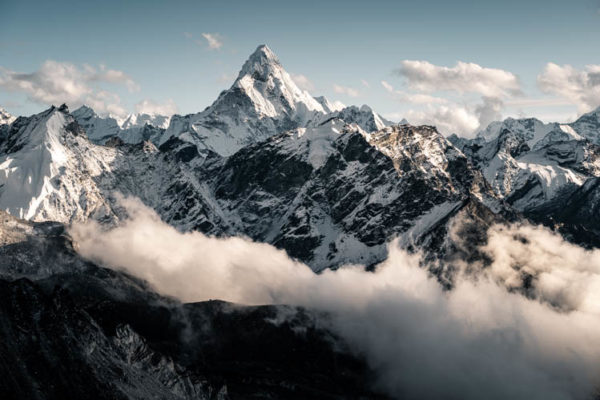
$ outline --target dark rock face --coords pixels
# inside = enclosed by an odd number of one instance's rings
[[[367,133],[356,125],[334,117],[317,126],[292,130],[245,147],[227,158],[173,136],[156,148],[150,141],[130,145],[116,137],[110,141],[110,149],[92,144],[66,127],[74,120],[65,114],[65,129],[59,128],[53,135],[64,141],[59,151],[68,155],[68,165],[60,168],[60,181],[55,178],[56,186],[65,192],[44,208],[35,216],[54,215],[66,222],[76,213],[78,218],[95,218],[113,222],[122,217],[112,198],[114,191],[137,197],[159,214],[164,221],[184,231],[196,231],[219,236],[239,235],[275,245],[318,271],[347,263],[374,264],[386,258],[388,243],[398,237],[404,247],[416,250],[426,243],[447,246],[443,242],[426,239],[433,226],[446,225],[466,201],[476,201],[498,213],[505,208],[467,157],[438,133],[434,127],[402,125]],[[26,141],[27,131],[35,131],[40,124],[30,120],[15,137],[20,141]],[[423,248],[428,252],[442,253],[442,247]],[[42,120],[47,115],[43,113],[33,117]],[[53,170],[48,164],[42,169]]]
[[[132,301],[123,301],[110,296],[89,277],[64,275],[37,283],[24,279],[11,282],[0,280],[0,332],[2,353],[0,387],[7,398],[13,399],[144,398],[153,397],[185,399],[201,398],[217,399],[257,397],[262,398],[384,398],[368,390],[369,373],[363,362],[341,351],[336,338],[314,326],[310,312],[290,309],[294,316],[282,324],[275,324],[279,311],[277,307],[245,307],[216,302],[181,305],[173,304],[159,305],[148,304],[143,296]],[[82,283],[86,284],[86,295],[74,286]]]
[[[600,248],[600,178],[590,178],[583,185],[565,193],[554,201],[530,213],[529,217],[535,221],[546,225],[555,229],[568,239],[580,245],[590,248]]]
[[[503,127],[496,136],[484,136],[490,132],[485,131],[475,139],[467,140],[454,136],[449,139],[466,154],[474,166],[482,171],[484,175],[499,196],[533,222],[541,223],[556,229],[569,239],[587,246],[597,246],[599,242],[596,226],[597,220],[592,212],[598,208],[597,197],[593,193],[594,182],[600,175],[600,147],[592,141],[597,124],[597,112],[584,116],[574,123],[569,126],[554,124],[545,124],[532,119],[514,120],[508,119],[500,123]]]
[[[329,122],[299,137],[293,132],[277,135],[263,142],[246,147],[228,158],[212,157],[194,171],[196,183],[180,178],[170,184],[167,197],[175,200],[159,212],[165,220],[175,225],[217,235],[246,235],[257,241],[271,243],[318,270],[347,262],[369,264],[380,261],[386,257],[386,244],[394,238],[406,234],[419,218],[427,218],[430,225],[445,224],[466,200],[503,208],[479,172],[473,169],[465,156],[448,142],[433,127],[393,127],[367,136],[348,126],[339,133],[333,133],[336,126],[345,127],[342,121],[330,126]],[[410,241],[422,243],[430,228],[414,233]],[[449,215],[427,215],[440,209],[448,209]],[[311,159],[313,153],[320,155],[319,163]],[[438,253],[439,248],[429,249]],[[162,150],[170,152],[165,145]]]
[[[579,117],[575,122],[569,124],[575,131],[589,140],[593,143],[600,145],[600,108],[596,108],[596,109]]]
[[[144,283],[121,273],[98,267],[79,259],[70,247],[68,238],[55,227],[31,225],[9,218],[1,225],[3,262],[13,263],[26,251],[31,255],[19,270],[2,268],[0,287],[0,387],[5,399],[136,399],[159,398],[169,399],[308,398],[332,399],[361,398],[385,398],[370,390],[371,375],[363,360],[354,357],[342,341],[322,327],[328,316],[303,309],[283,306],[245,307],[217,301],[189,304],[183,304],[155,295]],[[18,252],[8,251],[6,246],[21,246]]]

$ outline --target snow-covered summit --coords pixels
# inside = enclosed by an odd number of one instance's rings
[[[256,111],[263,116],[278,118],[283,114],[293,118],[305,121],[311,117],[311,112],[318,112],[325,113],[323,106],[306,91],[299,88],[288,73],[284,70],[277,56],[265,45],[260,45],[244,64],[232,88],[238,88],[249,97]]]
[[[168,127],[171,117],[157,114],[139,113],[134,113],[127,116],[121,125],[120,125],[122,129],[128,129],[140,127],[147,125],[165,129]]]
[[[375,112],[367,105],[364,105],[360,107],[354,106],[349,106],[325,115],[316,121],[317,125],[331,118],[337,118],[349,123],[357,124],[360,128],[366,132],[371,132],[380,130],[387,126],[393,125],[393,122],[387,120]]]
[[[12,123],[12,122],[17,118],[13,116],[4,109],[1,106],[0,109],[0,125],[7,125]]]
[[[578,134],[586,138],[595,144],[600,145],[600,106],[594,110],[581,116],[575,121],[569,124],[564,125],[562,126],[570,128]]]
[[[103,144],[113,137],[117,137],[126,143],[134,144],[149,140],[159,147],[174,140],[186,146],[194,145],[200,155],[212,152],[228,157],[245,146],[262,141],[277,134],[302,127],[316,126],[331,118],[341,118],[347,123],[355,123],[366,131],[375,131],[391,124],[367,106],[357,107],[346,107],[340,102],[331,102],[323,96],[314,97],[308,92],[299,88],[273,51],[267,45],[260,45],[246,60],[231,87],[221,92],[215,101],[203,111],[194,114],[166,116],[146,114],[131,114],[122,121],[117,118],[98,116],[91,108],[84,106],[75,111],[73,115],[93,142]]]
[[[502,121],[495,121],[491,123],[483,130],[477,134],[477,138],[483,139],[487,142],[491,141],[497,138],[505,131],[509,131],[521,137],[523,142],[527,144],[532,149],[536,143],[542,139],[549,133],[554,130],[560,130],[558,124],[552,123],[547,124],[535,118],[526,118],[520,119],[508,118]]]
[[[89,139],[95,143],[102,144],[106,143],[110,138],[117,137],[127,143],[133,144],[140,143],[146,140],[158,139],[164,130],[169,125],[171,117],[155,114],[140,113],[128,115],[125,119],[119,119],[110,115],[106,116],[100,116],[90,107],[83,105],[72,113],[73,116],[86,132]]]
[[[230,155],[246,145],[258,142],[279,133],[306,125],[331,111],[326,100],[317,100],[306,91],[300,89],[283,67],[277,57],[267,45],[261,45],[254,51],[243,65],[237,78],[230,89],[223,91],[211,106],[199,113],[185,116],[174,116],[168,128],[158,144],[161,145],[173,137],[195,144],[199,151],[209,150],[225,156]]]
[[[247,75],[253,75],[256,73],[260,73],[265,78],[267,78],[277,66],[281,69],[281,64],[278,58],[270,48],[266,45],[263,44],[258,46],[256,50],[252,53],[242,67],[238,76],[238,80]]]
[[[92,178],[108,171],[110,162],[114,159],[114,150],[99,146],[93,146],[85,136],[84,131],[71,115],[67,107],[63,105],[59,108],[53,107],[32,117],[21,117],[12,124],[10,130],[0,146],[0,209],[20,218],[35,220],[46,220],[69,221],[92,213],[94,209],[108,210],[106,201],[95,188]]]
[[[109,116],[103,117],[99,116],[93,109],[85,105],[73,111],[72,115],[83,128],[84,128],[89,139],[96,143],[104,143],[109,138],[115,136],[120,136],[121,128],[118,122],[115,118]]]
[[[591,113],[579,125],[573,124],[546,123],[534,118],[526,118],[520,119],[508,118],[502,121],[493,122],[472,140],[452,136],[449,139],[471,158],[472,162],[481,169],[486,179],[499,195],[521,211],[534,210],[580,186],[589,178],[600,175],[600,153],[595,145],[588,140],[593,135],[590,133],[582,135],[583,126],[592,126],[598,119]]]
[[[317,96],[319,97],[314,97],[317,102],[319,102],[327,113],[331,113],[336,111],[340,111],[346,107],[344,104],[339,101],[331,102],[324,96]]]

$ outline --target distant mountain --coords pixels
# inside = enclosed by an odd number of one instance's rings
[[[595,144],[600,145],[600,107],[592,111],[581,116],[574,122],[567,125],[568,126],[579,135],[586,138]]]
[[[244,146],[259,142],[269,137],[287,130],[319,124],[330,118],[341,118],[350,123],[356,123],[367,131],[374,131],[391,124],[366,106],[359,108],[354,106],[346,107],[338,103],[332,103],[324,97],[313,97],[307,92],[299,88],[284,69],[276,55],[267,46],[263,45],[257,48],[244,64],[232,86],[220,94],[213,104],[201,112],[184,116],[176,115],[170,117],[139,115],[132,115],[120,124],[112,117],[100,118],[89,108],[83,107],[73,112],[75,118],[84,128],[93,142],[102,144],[112,137],[118,137],[126,143],[136,144],[148,139],[158,147],[176,138],[181,144],[190,143],[196,146],[198,153],[214,152],[223,156],[229,156]]]
[[[600,242],[594,218],[583,218],[587,210],[593,210],[598,207],[596,195],[589,195],[590,182],[597,180],[600,175],[600,147],[597,143],[596,134],[600,128],[596,111],[583,116],[572,124],[544,123],[534,118],[516,119],[509,118],[503,121],[493,122],[473,139],[460,138],[454,135],[448,139],[467,155],[474,166],[481,170],[485,178],[494,189],[498,196],[532,219],[560,229],[565,235],[584,245],[593,245]]]
[[[355,106],[344,107],[344,108],[334,111],[320,118],[315,125],[318,125],[329,119],[334,118],[340,119],[348,123],[352,123],[357,124],[360,128],[366,132],[371,132],[380,130],[387,126],[393,125],[393,123],[385,119],[376,113],[367,105],[363,105],[360,108]]]
[[[575,131],[571,126],[554,123],[546,124],[534,118],[520,119],[509,118],[503,121],[494,122],[478,134],[475,139],[469,140],[452,136],[449,139],[462,150],[483,173],[485,177],[498,194],[518,209],[524,211],[532,210],[577,187],[581,186],[588,178],[600,175],[600,148]]]
[[[323,96],[318,96],[320,97],[315,97],[315,100],[321,104],[323,108],[326,113],[331,113],[337,111],[339,111],[346,107],[345,105],[338,101],[333,103]]]
[[[13,116],[1,107],[0,108],[0,126],[10,124],[17,118]]]
[[[160,137],[169,123],[171,117],[158,115],[138,114],[130,114],[127,118],[120,122],[117,119],[110,116],[102,117],[96,114],[94,110],[87,106],[83,106],[72,112],[72,114],[76,121],[82,126],[90,140],[98,144],[103,144],[111,138],[118,138],[126,143],[134,144],[149,140],[157,141]]]
[[[586,181],[600,176],[600,147],[575,131],[575,125],[547,124],[535,119],[509,119],[491,124],[474,139],[441,136],[432,126],[393,125],[367,106],[335,108],[323,98],[314,98],[298,88],[269,48],[261,45],[247,60],[233,86],[201,113],[172,117],[166,130],[167,118],[134,115],[119,124],[115,119],[99,117],[91,108],[83,107],[70,114],[66,107],[52,108],[35,116],[19,118],[6,127],[0,146],[0,207],[16,216],[36,221],[53,220],[65,223],[91,218],[110,223],[123,217],[113,198],[115,192],[136,196],[159,213],[163,220],[185,231],[196,230],[217,236],[240,235],[275,245],[319,271],[346,263],[374,264],[386,257],[386,244],[396,237],[404,248],[424,250],[434,258],[448,257],[465,246],[448,233],[462,224],[470,241],[485,240],[485,228],[493,222],[519,219],[519,213],[551,225],[557,211],[541,212],[574,196]]]
[[[370,268],[386,258],[390,242],[422,255],[422,261],[446,288],[451,289],[458,270],[476,260],[486,267],[491,261],[480,247],[488,241],[487,230],[494,224],[528,220],[550,226],[570,240],[591,247],[600,247],[600,111],[596,110],[569,124],[545,123],[531,117],[493,122],[473,139],[442,136],[435,127],[390,123],[366,105],[347,107],[299,89],[268,46],[259,46],[243,66],[234,84],[203,111],[185,116],[131,115],[123,120],[101,116],[85,105],[71,113],[65,104],[28,117],[15,118],[0,110],[0,298],[0,374],[0,389],[14,398],[70,398],[99,393],[101,398],[227,399],[232,398],[382,398],[368,387],[368,365],[327,329],[329,316],[287,306],[246,307],[217,301],[185,305],[158,295],[144,282],[80,258],[64,227],[75,221],[94,220],[109,227],[126,217],[115,194],[133,195],[155,211],[163,221],[183,232],[197,231],[216,237],[239,236],[278,247],[318,272],[356,263]],[[282,311],[286,316],[285,323],[273,322]],[[526,292],[530,276],[524,274],[523,287]]]
[[[275,54],[265,45],[258,47],[245,63],[231,88],[222,92],[211,106],[199,113],[186,116],[174,116],[159,145],[174,137],[179,138],[184,141],[194,143],[201,152],[204,148],[225,156],[230,155],[244,146],[261,141],[279,132],[305,125],[327,112],[324,106],[305,91],[299,89],[290,76],[283,68]]]
[[[0,175],[0,207],[19,217],[38,221],[53,220],[65,223],[92,218],[103,221],[117,221],[121,216],[112,199],[115,191],[136,196],[158,212],[164,220],[184,230],[196,230],[215,235],[244,235],[279,247],[318,270],[348,262],[372,264],[386,258],[386,243],[396,236],[402,236],[404,246],[418,248],[427,247],[438,252],[446,246],[444,233],[450,220],[473,201],[497,213],[502,207],[479,173],[468,166],[465,157],[431,127],[388,127],[368,134],[357,123],[349,124],[338,118],[329,119],[320,125],[288,131],[246,147],[227,158],[214,153],[199,158],[195,145],[172,138],[159,148],[148,142],[132,145],[112,140],[105,146],[93,144],[86,138],[82,128],[65,107],[53,108],[29,118],[22,117],[12,124],[8,138],[0,144],[0,160],[4,173]]]

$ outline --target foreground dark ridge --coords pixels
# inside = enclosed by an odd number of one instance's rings
[[[184,304],[159,296],[148,289],[144,283],[124,274],[99,267],[78,257],[60,224],[31,224],[0,213],[0,355],[0,389],[3,399],[76,399],[88,398],[109,399],[219,399],[266,398],[307,399],[384,398],[369,389],[370,373],[363,361],[353,356],[341,341],[318,323],[327,319],[304,309],[282,306],[247,307],[218,301]]]

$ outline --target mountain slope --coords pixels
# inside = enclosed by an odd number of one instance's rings
[[[313,97],[306,91],[299,89],[291,77],[284,69],[276,55],[267,46],[261,45],[245,62],[231,88],[222,92],[212,105],[201,112],[184,116],[176,115],[171,117],[153,116],[143,114],[131,115],[121,123],[110,117],[100,117],[89,108],[84,106],[73,112],[73,116],[86,131],[93,142],[103,144],[111,138],[117,137],[126,143],[135,144],[149,140],[159,147],[170,141],[172,147],[175,138],[180,144],[192,143],[203,157],[209,151],[228,157],[244,146],[259,142],[269,137],[287,130],[319,124],[331,118],[340,118],[349,123],[356,123],[367,132],[377,130],[392,124],[366,106],[359,107],[353,106],[345,107],[338,102],[332,104],[324,97]]]
[[[328,316],[308,310],[284,306],[246,307],[217,301],[185,304],[159,296],[144,283],[123,273],[102,268],[78,257],[62,224],[37,224],[16,219],[0,211],[0,371],[0,388],[5,399],[77,399],[82,398],[115,399],[177,399],[282,398],[299,399],[308,398],[341,399],[352,397],[385,398],[369,389],[371,374],[364,361],[352,355],[346,344],[325,328]]]
[[[260,141],[277,133],[305,125],[317,117],[326,113],[324,106],[305,91],[299,89],[290,76],[283,68],[275,54],[266,46],[262,45],[258,47],[245,63],[231,88],[222,92],[212,105],[200,113],[186,116],[174,116],[159,145],[173,137],[193,143],[201,150],[206,149],[225,156],[232,154],[243,146]]]
[[[66,222],[76,219],[85,218],[91,215],[100,218],[108,212],[109,207],[103,194],[97,189],[94,179],[110,170],[109,164],[116,157],[113,149],[93,145],[87,140],[85,133],[69,114],[67,107],[53,108],[28,118],[21,117],[12,124],[5,138],[0,144],[0,168],[3,172],[0,176],[0,209],[5,210],[21,218],[36,220],[56,220]]]
[[[538,120],[530,118],[517,120],[510,118],[504,121],[492,123],[473,140],[466,140],[455,136],[449,137],[472,161],[483,173],[486,179],[499,195],[520,210],[529,212],[581,186],[588,178],[600,175],[600,148],[576,133],[568,126],[555,123],[545,124]]]
[[[357,125],[333,118],[317,126],[292,130],[245,147],[228,158],[210,152],[199,158],[196,145],[172,138],[158,149],[149,142],[131,145],[116,141],[110,146],[100,146],[89,142],[66,108],[50,110],[29,118],[22,118],[12,125],[10,137],[2,143],[3,186],[0,192],[0,205],[14,215],[37,221],[56,220],[64,223],[92,218],[107,222],[116,222],[123,216],[113,200],[116,192],[137,197],[157,211],[165,221],[183,230],[197,230],[217,236],[244,235],[256,240],[273,244],[318,270],[346,263],[372,264],[386,258],[388,241],[401,235],[404,247],[424,248],[442,254],[449,221],[471,201],[497,212],[503,209],[479,173],[470,167],[466,158],[433,128],[402,125],[367,134]]]
[[[131,114],[121,123],[111,116],[101,117],[96,114],[93,109],[83,106],[72,112],[72,115],[78,123],[82,126],[90,140],[98,144],[104,144],[112,138],[118,138],[126,143],[135,144],[148,140],[157,141],[160,137],[168,125],[171,117],[157,115],[139,114]]]
[[[372,264],[386,258],[386,244],[395,237],[404,236],[403,245],[421,248],[431,241],[430,234],[438,228],[446,229],[447,223],[470,201],[478,202],[499,212],[502,208],[480,174],[470,168],[465,157],[431,127],[397,126],[368,135],[355,125],[349,125],[335,119],[315,128],[301,128],[273,137],[262,143],[246,147],[230,157],[207,164],[199,180],[203,183],[205,197],[198,199],[198,191],[186,187],[189,203],[188,212],[170,223],[215,234],[222,230],[230,233],[247,235],[258,241],[269,242],[307,263],[317,270],[346,263]],[[439,251],[443,243],[437,243],[429,250]]]
[[[596,109],[579,117],[576,121],[567,125],[569,127],[581,136],[586,138],[595,144],[600,145],[600,107]]]

